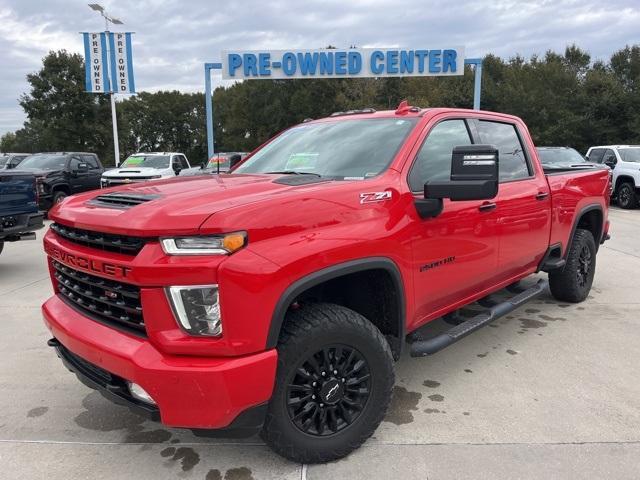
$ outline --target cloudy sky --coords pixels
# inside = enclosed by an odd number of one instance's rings
[[[430,48],[457,45],[465,45],[467,57],[494,53],[506,58],[518,53],[526,56],[552,49],[562,51],[566,45],[574,42],[591,53],[593,59],[607,59],[611,53],[631,43],[640,43],[640,0],[532,0],[528,1],[498,0],[248,0],[100,0],[109,13],[124,20],[123,31],[135,31],[133,49],[137,90],[156,91],[162,89],[189,91],[203,90],[203,61],[218,61],[221,49],[300,48],[321,48],[331,44],[339,47],[362,46]],[[0,134],[19,128],[25,118],[16,100],[28,89],[25,74],[38,70],[41,59],[49,50],[62,49],[82,53],[81,31],[99,31],[105,26],[100,16],[89,9],[85,0],[0,0]]]

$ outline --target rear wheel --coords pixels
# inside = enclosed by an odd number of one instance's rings
[[[582,229],[577,229],[574,235],[566,263],[563,269],[559,271],[553,271],[549,273],[549,280],[551,293],[557,300],[576,303],[586,299],[590,291],[595,273],[596,263],[596,248],[593,236],[590,231]]]
[[[292,461],[307,463],[325,462],[342,458],[357,448],[372,435],[384,417],[388,407],[394,382],[393,357],[387,341],[375,326],[359,314],[342,306],[331,304],[311,304],[289,313],[278,343],[278,367],[275,387],[261,436],[273,450]]]
[[[619,206],[624,209],[632,209],[637,207],[638,203],[638,198],[636,194],[635,188],[633,184],[627,182],[620,185],[618,189],[617,197],[617,201]]]

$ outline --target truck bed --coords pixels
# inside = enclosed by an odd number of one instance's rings
[[[568,165],[555,168],[544,167],[545,174],[550,188],[552,208],[552,225],[549,244],[553,245],[558,243],[562,244],[564,251],[570,240],[575,217],[589,205],[599,204],[606,213],[609,202],[611,185],[611,175],[608,167],[592,164],[587,165]],[[603,238],[608,229],[608,219],[604,218]],[[603,239],[596,239],[596,244],[600,243]]]

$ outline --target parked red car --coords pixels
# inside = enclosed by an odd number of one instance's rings
[[[598,246],[608,238],[609,170],[598,166],[543,169],[526,126],[519,118],[497,113],[455,109],[421,109],[404,104],[394,111],[352,111],[291,127],[255,151],[228,174],[164,180],[69,197],[49,212],[53,225],[44,239],[55,294],[42,307],[45,323],[54,336],[49,343],[79,379],[115,401],[130,406],[167,425],[195,429],[260,429],[266,442],[281,455],[299,462],[323,462],[345,456],[369,438],[385,415],[394,383],[394,361],[405,347],[407,335],[427,323],[542,270],[550,277],[442,334],[410,344],[412,356],[430,355],[550,289],[556,299],[578,303],[587,297],[593,280]]]

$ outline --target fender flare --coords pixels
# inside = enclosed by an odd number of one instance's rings
[[[571,232],[565,249],[562,253],[562,257],[566,259],[573,241],[574,236],[580,221],[585,214],[591,211],[599,211],[601,216],[600,233],[598,238],[594,238],[596,246],[596,251],[598,250],[601,243],[604,230],[604,212],[602,206],[599,204],[591,204],[584,207],[580,210],[579,214],[575,217]]]
[[[383,269],[389,273],[398,294],[398,317],[399,349],[403,347],[405,334],[405,319],[406,305],[404,284],[397,263],[386,257],[368,257],[344,262],[313,272],[297,280],[289,286],[279,298],[273,313],[268,333],[266,347],[267,349],[276,348],[287,310],[292,301],[306,290],[329,280],[353,273],[375,269]]]

